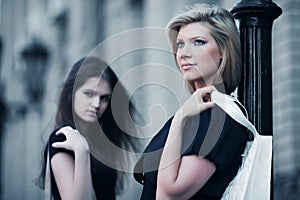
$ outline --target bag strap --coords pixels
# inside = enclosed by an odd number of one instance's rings
[[[231,117],[236,121],[247,128],[253,133],[253,134],[255,138],[258,134],[259,135],[256,129],[252,123],[247,119],[239,107],[235,102],[236,102],[244,108],[244,107],[238,100],[231,96],[215,91],[214,90],[211,94],[211,101],[221,108],[222,109]]]

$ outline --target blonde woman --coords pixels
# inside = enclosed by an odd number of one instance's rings
[[[236,174],[241,163],[242,155],[248,136],[247,130],[211,102],[210,97],[211,92],[215,90],[228,94],[233,93],[239,83],[241,74],[241,53],[238,32],[233,18],[228,11],[216,5],[202,4],[194,4],[172,19],[168,24],[169,38],[177,65],[186,81],[190,86],[192,93],[190,97],[152,140],[146,149],[146,153],[140,161],[144,174],[135,178],[143,184],[141,199],[156,199],[160,200],[173,199],[220,199],[225,189]]]

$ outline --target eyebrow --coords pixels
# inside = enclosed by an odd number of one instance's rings
[[[88,88],[83,88],[84,91],[87,91],[94,92],[95,94],[96,90]]]
[[[105,94],[101,95],[101,97],[107,97],[105,96],[110,97],[113,95],[110,93]]]
[[[98,92],[97,91],[92,89],[87,88],[85,89],[84,90],[84,91],[93,92],[94,94],[98,94]],[[102,93],[101,97],[106,96],[107,96],[111,97],[112,95],[112,93],[110,92],[108,92],[103,94]]]
[[[203,36],[195,36],[191,38],[188,38],[188,40],[194,40],[200,38],[205,40],[207,39]],[[177,36],[177,41],[184,40],[182,38],[178,38]]]

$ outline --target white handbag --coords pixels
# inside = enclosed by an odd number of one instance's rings
[[[254,137],[254,141],[248,141],[245,148],[242,160],[242,163],[234,179],[230,183],[223,194],[222,200],[270,200],[271,176],[272,150],[272,136],[259,135],[257,131],[253,125],[244,115],[236,103],[238,103],[241,105],[238,100],[228,95],[218,92],[214,91],[211,95],[211,101],[213,102],[221,108],[230,116],[235,120],[247,128],[253,133]]]

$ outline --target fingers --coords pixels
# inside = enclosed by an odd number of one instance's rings
[[[66,140],[61,142],[56,142],[52,144],[53,147],[58,148],[63,148],[70,149],[71,147],[70,143],[72,143],[72,138],[75,134],[73,133],[78,130],[76,130],[69,126],[66,126],[61,128],[54,134],[58,135],[62,134],[66,136]]]
[[[65,135],[71,132],[75,130],[73,128],[69,126],[67,126],[60,128],[56,133],[56,135],[63,134],[66,136],[68,135]]]
[[[56,142],[52,144],[52,147],[59,148],[65,148],[66,144],[66,142]]]
[[[202,111],[206,110],[213,107],[215,104],[212,102],[207,102],[203,103],[202,107]]]
[[[209,86],[207,87],[201,88],[199,89],[199,93],[200,93],[198,97],[202,103],[201,104],[201,110],[203,111],[213,107],[215,105],[212,101],[211,103],[211,94],[213,91],[217,91],[217,89],[213,86]]]
[[[213,86],[207,86],[209,87],[200,88],[196,90],[197,95],[200,101],[205,102],[203,103],[207,102],[211,102],[211,94],[213,91],[217,91],[217,89]]]
[[[56,142],[52,144],[52,147],[59,148],[64,148],[70,150],[77,151],[75,152],[81,151],[85,151],[89,152],[89,148],[88,144],[86,140],[78,131],[78,130],[71,128],[73,127],[67,126],[60,129],[56,132],[56,135],[63,134],[66,136],[66,140],[62,142]]]
[[[199,89],[201,94],[202,94],[202,97],[209,95],[214,91],[218,91],[217,90],[214,86],[209,86],[207,87],[201,88]]]

